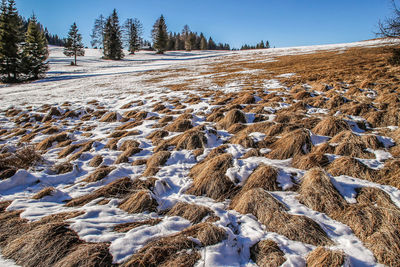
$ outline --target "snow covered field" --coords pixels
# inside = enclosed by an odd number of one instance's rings
[[[248,51],[217,51],[169,52],[165,55],[156,55],[152,52],[140,52],[121,61],[106,61],[100,59],[100,51],[88,49],[86,56],[78,59],[79,66],[69,66],[70,59],[64,57],[61,48],[50,47],[50,69],[46,78],[32,83],[0,87],[1,129],[10,132],[18,126],[14,119],[25,112],[31,118],[36,114],[45,116],[48,110],[42,112],[44,104],[56,107],[60,115],[54,115],[51,125],[57,128],[59,133],[66,132],[71,145],[78,145],[70,153],[79,152],[79,145],[90,142],[90,148],[69,161],[73,166],[72,170],[60,175],[51,170],[54,165],[66,162],[67,158],[59,155],[64,150],[55,143],[43,151],[44,162],[28,170],[19,170],[11,177],[0,181],[0,201],[12,200],[6,211],[23,210],[21,217],[35,222],[46,216],[60,212],[82,211],[80,215],[67,220],[73,230],[86,242],[110,242],[109,250],[115,263],[123,263],[147,244],[155,239],[178,233],[192,225],[191,221],[182,217],[166,215],[159,211],[171,209],[179,202],[207,207],[213,213],[202,219],[203,223],[214,216],[219,218],[212,223],[226,232],[226,238],[216,244],[199,248],[200,257],[195,266],[254,266],[249,249],[261,240],[268,239],[277,243],[286,260],[283,266],[305,266],[307,255],[317,247],[268,230],[255,215],[239,213],[236,209],[229,209],[229,200],[221,201],[202,195],[185,193],[194,185],[189,172],[214,149],[226,143],[225,152],[232,156],[232,165],[226,170],[226,176],[238,188],[244,185],[251,174],[261,165],[272,166],[278,170],[277,183],[282,190],[269,192],[272,196],[286,206],[288,215],[300,215],[311,219],[319,225],[333,243],[326,247],[343,251],[346,256],[345,266],[374,266],[378,265],[373,253],[354,233],[350,227],[299,202],[296,188],[307,171],[291,166],[292,159],[272,159],[263,156],[272,150],[266,147],[260,148],[258,155],[243,157],[252,149],[241,144],[232,142],[233,133],[206,118],[224,104],[213,103],[215,97],[209,92],[240,93],[242,88],[241,83],[232,83],[222,86],[215,85],[210,78],[218,74],[210,72],[210,66],[223,62],[236,61],[275,61],[279,56],[305,54],[331,50],[340,52],[352,47],[371,47],[383,45],[385,41],[378,40],[358,43]],[[157,210],[138,213],[130,213],[120,208],[121,199],[101,197],[92,200],[82,206],[66,206],[65,202],[91,193],[123,177],[129,177],[133,180],[142,178],[147,165],[132,165],[136,161],[151,158],[158,145],[147,137],[168,124],[160,124],[158,120],[171,116],[172,124],[185,113],[193,127],[201,127],[205,139],[202,154],[196,155],[194,149],[172,149],[167,159],[152,176],[157,179],[150,193],[157,204]],[[390,196],[391,201],[400,208],[400,191],[394,187],[344,175],[333,176],[329,178],[348,203],[356,203],[357,188],[366,187],[378,188]],[[370,151],[376,158],[359,159],[371,169],[378,170],[383,168],[387,160],[393,158],[388,149],[396,144],[391,137],[378,135],[384,146]],[[85,178],[97,170],[90,163],[93,158],[100,155],[103,159],[102,165],[114,167],[103,179],[86,183]],[[264,81],[265,94],[291,90],[280,83],[280,78],[291,78],[296,73],[287,73]],[[120,146],[127,140],[136,140],[140,151],[128,156],[128,162],[114,163],[121,154]],[[21,136],[2,135],[0,141],[0,150],[15,153]],[[114,227],[121,224],[160,219],[159,224],[139,226],[126,232],[113,231]],[[94,110],[104,110],[106,115],[110,112],[116,112],[116,119],[107,122],[91,116],[88,120],[80,120]],[[283,104],[279,107],[264,107],[266,121],[273,122],[277,112],[291,106]],[[125,123],[140,121],[126,136],[111,137]],[[313,147],[329,141],[330,137],[314,134],[310,132]],[[348,124],[353,134],[361,137],[367,132],[349,119]],[[256,143],[265,140],[266,134],[256,130],[247,136]],[[47,187],[54,187],[53,193],[38,199],[31,199],[35,194]],[[38,133],[28,141],[32,144],[39,144],[51,135]],[[246,126],[256,122],[257,114],[253,112],[245,112]],[[144,119],[127,118],[126,112],[138,113],[145,112]],[[167,131],[165,139],[170,140],[185,131]],[[326,116],[324,109],[310,109],[306,113]],[[13,117],[5,116],[5,111],[10,109],[23,110]],[[254,91],[255,104],[259,103],[265,95]],[[340,157],[334,153],[327,153],[331,162]],[[114,138],[117,149],[111,149],[107,144]],[[70,110],[75,112],[77,116],[63,117]],[[26,121],[41,126],[46,124],[30,119]],[[174,89],[178,83],[187,85],[178,90]],[[0,265],[13,266],[6,262],[0,258]],[[26,135],[33,132],[33,128],[27,130]],[[156,104],[164,106],[156,110]],[[399,125],[391,125],[394,131]]]

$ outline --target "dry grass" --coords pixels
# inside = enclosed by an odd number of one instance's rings
[[[366,165],[354,158],[345,156],[336,159],[332,162],[331,162],[327,168],[327,171],[334,176],[346,175],[358,178],[372,181],[376,181],[377,174],[379,173],[375,170],[371,169]]]
[[[193,126],[191,120],[187,119],[177,119],[170,124],[165,127],[164,129],[165,131],[174,132],[184,132],[192,128],[193,128]]]
[[[123,210],[129,213],[141,213],[146,211],[147,212],[153,212],[157,211],[157,207],[158,205],[157,201],[153,198],[149,190],[140,190],[140,191],[133,193],[122,202],[118,207]]]
[[[258,220],[266,226],[268,231],[272,231],[285,236],[290,239],[318,246],[331,244],[332,242],[327,235],[317,223],[307,217],[289,214],[286,207],[269,193],[261,188],[255,188],[257,189],[252,189],[242,194],[239,200],[237,200],[233,208],[237,211],[243,214],[251,214],[257,217]]]
[[[161,151],[152,155],[146,162],[146,169],[143,174],[145,176],[152,176],[156,174],[159,171],[160,167],[164,165],[167,161],[171,155],[171,153],[167,151]]]
[[[114,122],[118,121],[118,116],[119,116],[117,112],[110,112],[108,113],[107,113],[101,117],[100,122]]]
[[[133,222],[128,223],[124,223],[117,225],[114,227],[114,231],[121,233],[124,233],[129,231],[138,227],[145,226],[143,225],[153,226],[158,224],[163,220],[161,219],[149,219],[149,220]]]
[[[190,187],[186,193],[200,196],[204,195],[217,200],[222,199],[229,198],[235,189],[235,185],[233,183],[225,174],[228,168],[232,167],[232,155],[228,154],[223,154],[215,157],[209,155],[205,160],[199,163],[192,168],[189,175],[194,179],[193,185]]]
[[[53,144],[54,142],[58,142],[59,143],[67,140],[68,138],[68,134],[64,132],[62,133],[61,133],[50,136],[42,141],[36,145],[36,149],[39,150],[46,150],[50,148]]]
[[[226,115],[218,122],[218,126],[224,129],[227,129],[233,125],[237,123],[246,123],[247,121],[244,113],[241,111],[237,109],[233,109],[226,113]]]
[[[93,157],[89,163],[89,166],[92,167],[96,167],[100,166],[100,165],[103,161],[103,157],[101,155],[97,155]]]
[[[0,171],[2,172],[5,170],[9,170],[9,169],[13,170],[20,169],[29,169],[29,168],[34,166],[43,161],[42,156],[37,152],[33,146],[25,146],[21,148],[20,148],[14,153],[5,154],[5,156],[0,158]]]
[[[345,261],[345,256],[344,252],[340,251],[335,251],[322,247],[318,247],[314,250],[307,256],[306,261],[307,266],[314,267],[327,266],[336,267],[342,267]]]
[[[348,124],[344,121],[338,118],[334,117],[327,117],[321,121],[312,129],[313,133],[324,136],[330,136],[332,137],[342,132],[343,131],[350,130],[350,128]]]
[[[201,222],[204,218],[208,216],[212,216],[214,213],[208,208],[207,207],[194,204],[190,204],[183,202],[179,202],[174,205],[174,207],[166,214],[169,216],[179,216],[184,218],[188,220],[193,224],[196,224]]]
[[[54,187],[47,187],[43,189],[37,193],[33,196],[32,195],[32,199],[38,200],[43,198],[43,197],[52,195],[56,190]]]
[[[183,261],[186,264],[182,266],[191,266],[195,264],[199,258],[197,252],[199,246],[195,243],[191,237],[199,239],[203,246],[208,246],[216,244],[220,242],[226,238],[226,234],[224,230],[209,223],[201,223],[186,229],[179,233],[156,240],[152,241],[143,247],[126,262],[122,266],[148,266],[152,267],[161,266],[176,266],[175,264]],[[180,257],[181,253],[186,253],[183,259]],[[187,250],[195,251],[194,253],[188,254]],[[191,254],[191,258],[187,256]]]
[[[54,267],[74,267],[79,266],[92,267],[96,267],[117,266],[113,264],[113,258],[109,251],[109,244],[103,243],[84,243],[86,244],[81,244],[74,248],[74,250],[62,259],[55,264]]]
[[[320,152],[312,152],[310,153],[302,156],[298,155],[294,157],[292,162],[292,166],[299,169],[306,170],[316,167],[324,167],[328,165],[330,163],[328,158],[324,153]]]
[[[100,166],[92,173],[83,180],[82,181],[87,183],[96,182],[103,179],[104,178],[112,171],[116,168],[112,166]]]
[[[311,150],[313,145],[312,144],[310,134],[307,130],[303,129],[299,129],[284,135],[284,136],[271,145],[272,151],[266,156],[273,159],[287,159],[296,156],[308,154]]]
[[[275,242],[271,240],[263,240],[252,246],[250,250],[251,259],[258,265],[256,266],[265,267],[277,267],[282,265],[286,260],[283,253]]]

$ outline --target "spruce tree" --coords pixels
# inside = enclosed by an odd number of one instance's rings
[[[10,1],[3,0],[1,5],[0,24],[0,74],[7,76],[3,79],[9,82],[14,82],[18,81],[18,75],[20,71],[21,59],[21,53],[20,46],[23,40],[23,36],[22,23],[21,19],[16,9],[14,0],[8,0]]]
[[[141,36],[143,32],[143,27],[141,23],[138,19],[127,19],[127,20],[124,25],[125,38],[125,42],[126,42],[128,47],[128,51],[132,54],[133,54],[140,49],[141,43]]]
[[[162,14],[158,20],[157,20],[153,26],[152,35],[154,48],[157,50],[157,54],[162,54],[166,51],[168,38],[167,27],[165,23],[165,20]]]
[[[185,25],[182,31],[182,35],[181,35],[185,44],[185,49],[186,51],[190,51],[192,50],[191,33],[190,29],[188,25]]]
[[[208,46],[207,41],[203,34],[201,34],[200,49],[203,50],[207,50]]]
[[[114,9],[112,15],[108,18],[105,26],[104,35],[104,47],[103,51],[105,59],[120,60],[124,57],[123,49],[121,37],[121,29],[119,23],[119,19],[117,14],[116,9]]]
[[[26,33],[25,42],[23,46],[22,59],[22,72],[28,76],[28,78],[38,79],[48,68],[48,64],[46,61],[49,55],[48,51],[47,42],[44,32],[40,30],[37,20],[34,14],[29,21],[28,28]]]
[[[217,46],[216,44],[211,37],[210,37],[208,41],[208,50],[216,50]]]
[[[85,52],[83,43],[82,42],[82,37],[80,33],[78,33],[78,28],[76,24],[77,23],[73,23],[68,34],[68,36],[64,50],[64,54],[69,57],[74,56],[74,65],[77,65],[77,57],[80,56],[84,56]]]

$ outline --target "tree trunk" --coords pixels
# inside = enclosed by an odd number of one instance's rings
[[[74,57],[74,64],[76,67],[77,63],[77,55],[75,52]]]

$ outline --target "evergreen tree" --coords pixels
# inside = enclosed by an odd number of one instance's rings
[[[184,42],[185,49],[186,51],[190,51],[192,50],[192,46],[191,35],[192,34],[188,25],[185,25],[182,31],[182,35],[181,35]]]
[[[48,57],[48,50],[46,38],[38,23],[36,18],[34,14],[29,21],[28,28],[26,33],[25,42],[23,46],[22,59],[22,72],[28,76],[29,78],[38,79],[40,75],[44,74],[48,68],[48,64],[46,61]]]
[[[165,23],[165,20],[162,14],[158,20],[157,20],[153,26],[152,35],[154,48],[157,50],[157,54],[162,54],[166,51],[168,38],[167,27]]]
[[[143,27],[141,23],[138,19],[127,19],[127,20],[124,25],[125,41],[127,43],[129,54],[133,54],[140,49],[141,43],[141,36],[143,32]]]
[[[0,24],[0,74],[6,75],[5,80],[9,82],[16,82],[18,79],[18,75],[20,71],[21,53],[20,46],[23,40],[22,22],[20,17],[16,9],[14,0],[3,0],[1,5]]]
[[[211,37],[210,37],[208,41],[208,50],[216,50],[217,46],[216,44]]]
[[[106,20],[103,15],[100,15],[98,19],[95,20],[94,26],[92,30],[91,39],[91,46],[94,47],[98,47],[100,48],[104,46],[103,44],[104,42],[104,32],[105,28]]]
[[[167,44],[167,50],[170,51],[175,50],[175,49],[176,33],[172,34],[170,31]]]
[[[269,41],[266,41],[265,49],[266,47],[267,49],[270,48],[270,44]]]
[[[82,42],[82,38],[81,34],[78,33],[78,29],[76,23],[73,23],[68,34],[68,36],[64,50],[64,54],[67,56],[74,56],[74,65],[77,65],[77,56],[84,56],[85,52],[83,43]]]
[[[123,49],[121,37],[121,29],[119,23],[119,19],[117,14],[116,9],[114,9],[112,15],[108,18],[105,26],[104,35],[104,47],[103,51],[105,59],[119,60],[124,57]]]

